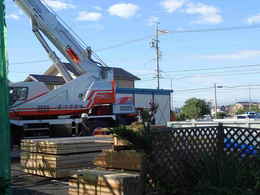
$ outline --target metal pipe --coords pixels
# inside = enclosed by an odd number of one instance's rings
[[[58,71],[62,76],[66,82],[69,82],[74,79],[72,77],[64,67],[64,66],[61,62],[59,58],[56,54],[50,47],[47,42],[36,27],[33,27],[33,31],[37,38],[44,48],[47,53],[54,63],[54,64]]]

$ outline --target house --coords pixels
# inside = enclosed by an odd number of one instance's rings
[[[258,102],[238,102],[232,106],[230,110],[231,113],[235,113],[240,110],[249,110],[249,107],[253,107],[252,106],[260,108],[260,103]]]
[[[64,79],[61,77],[58,71],[54,65],[53,65],[49,67],[49,69],[42,75],[30,74],[26,79],[25,81],[36,81],[45,83],[48,88],[52,90],[65,83]],[[140,80],[140,78],[121,68],[115,67],[111,67],[114,73],[114,79],[116,82],[118,88],[135,88],[135,81]],[[68,63],[64,63],[64,65],[68,71],[76,75],[76,71],[73,66],[72,66]]]

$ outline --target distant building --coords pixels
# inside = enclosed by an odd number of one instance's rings
[[[259,108],[260,108],[260,103],[258,102],[248,102],[244,101],[246,102],[238,102],[232,106],[231,105],[230,111],[231,113],[235,113],[239,110],[243,109],[244,110],[249,110],[250,105],[251,106],[255,106]]]
[[[218,114],[219,113],[224,112],[226,111],[225,106],[219,106],[217,109]],[[211,109],[211,115],[214,116],[215,114],[215,109],[213,106]]]
[[[49,67],[49,68],[43,75],[31,74],[27,77],[25,81],[35,81],[42,82],[46,84],[50,90],[54,89],[60,86],[61,85],[65,84],[65,82],[54,65],[53,65]],[[127,71],[121,68],[113,67],[112,68],[112,69],[114,73],[114,79],[116,82],[118,88],[135,88],[135,81],[140,80],[142,80],[141,79]],[[68,63],[64,63],[66,69],[70,72],[74,74],[76,72],[73,67]]]

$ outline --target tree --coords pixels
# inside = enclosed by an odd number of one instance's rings
[[[186,101],[184,106],[182,107],[181,112],[185,117],[185,118],[190,119],[197,119],[205,115],[210,114],[210,108],[209,103],[203,100],[195,98],[192,98]]]
[[[186,119],[185,115],[181,112],[179,113],[177,113],[176,116],[176,121],[184,121]]]
[[[256,105],[251,105],[249,110],[249,107],[248,110],[250,112],[259,112],[260,110],[258,106]]]
[[[243,108],[239,108],[235,113],[237,115],[241,114],[245,114],[247,112],[260,112],[260,110],[258,106],[256,105],[251,105],[250,107],[248,106]]]
[[[237,115],[243,114],[247,111],[243,108],[240,108],[234,113]]]
[[[217,117],[215,118],[219,119],[223,119],[228,116],[228,113],[224,112],[218,112],[217,115]]]

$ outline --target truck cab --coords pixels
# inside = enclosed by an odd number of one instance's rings
[[[10,96],[10,100],[9,105],[10,103],[10,110],[11,108],[29,101],[46,94],[50,91],[49,90],[44,83],[38,82],[19,82],[17,83],[12,84],[11,83],[9,92]]]

